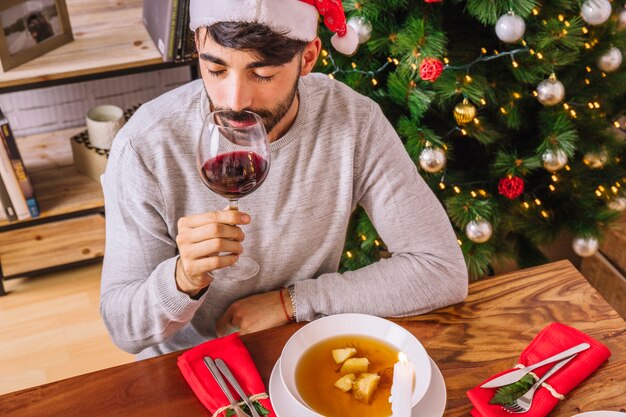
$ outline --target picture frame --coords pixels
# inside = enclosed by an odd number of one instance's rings
[[[72,41],[73,37],[67,7],[65,0],[2,0],[0,4],[0,66],[3,73]]]

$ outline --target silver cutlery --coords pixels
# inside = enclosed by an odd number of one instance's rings
[[[220,372],[212,358],[205,356],[203,359],[205,363],[211,374],[218,384],[230,403],[237,417],[251,417],[241,409],[238,403],[233,396],[228,387]]]
[[[238,394],[244,401],[248,407],[253,417],[260,417],[254,406],[248,396],[244,391],[228,367],[223,360],[218,358],[215,362],[218,368]]]
[[[524,413],[529,411],[531,407],[535,392],[541,385],[546,380],[564,366],[576,356],[575,354],[563,360],[555,365],[540,378],[524,395],[520,397],[511,404],[502,406],[503,409],[511,413]]]
[[[511,384],[516,382],[530,372],[544,365],[564,359],[583,351],[591,346],[587,343],[582,343],[539,362],[510,372],[493,379],[481,385],[480,388],[493,388]]]

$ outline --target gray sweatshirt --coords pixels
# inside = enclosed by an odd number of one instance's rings
[[[322,74],[312,74],[299,80],[300,108],[290,131],[271,144],[271,164],[268,177],[258,190],[240,200],[240,210],[251,214],[251,223],[243,227],[245,234],[244,253],[260,263],[259,275],[247,281],[232,283],[215,280],[198,301],[177,290],[175,279],[177,220],[182,217],[225,208],[226,200],[204,187],[195,166],[195,149],[201,126],[210,106],[201,79],[184,85],[142,106],[115,138],[103,181],[106,212],[106,247],[101,287],[101,315],[115,343],[124,350],[144,358],[197,345],[216,336],[215,323],[233,301],[294,283],[298,321],[309,321],[324,315],[355,312],[384,316],[414,315],[462,301],[467,294],[467,273],[462,254],[445,211],[420,175],[394,130],[376,103]],[[393,256],[352,272],[337,273],[350,217],[358,204],[364,208]]]

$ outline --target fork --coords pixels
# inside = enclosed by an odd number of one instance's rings
[[[541,385],[546,380],[564,366],[576,356],[576,354],[562,360],[555,365],[542,376],[525,394],[510,404],[501,406],[503,409],[511,413],[525,413],[530,410],[534,395],[536,391]]]

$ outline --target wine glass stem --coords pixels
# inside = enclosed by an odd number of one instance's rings
[[[238,200],[229,200],[229,210],[239,211],[239,204]]]

